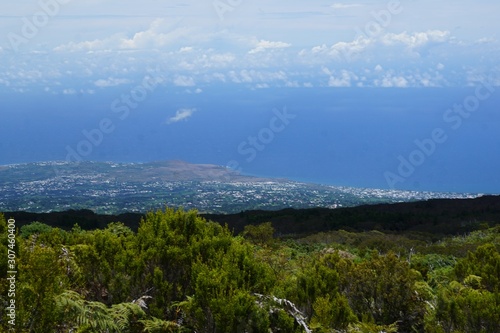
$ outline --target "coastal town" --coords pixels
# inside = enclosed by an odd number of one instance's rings
[[[313,184],[280,179],[259,178],[240,175],[221,166],[207,165],[196,165],[178,161],[125,164],[106,162],[84,162],[80,163],[48,162],[4,166],[0,168],[0,211],[16,211],[47,212],[86,208],[102,214],[112,214],[128,212],[143,212],[170,207],[182,207],[186,209],[196,209],[202,213],[236,213],[247,210],[274,210],[286,208],[311,208],[315,207],[334,208],[369,204],[403,202],[439,198],[473,198],[480,194],[468,194],[369,189]]]

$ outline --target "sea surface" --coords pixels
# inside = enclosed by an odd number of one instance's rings
[[[83,160],[129,162],[141,162],[178,159],[193,163],[225,165],[250,175],[288,178],[294,180],[341,186],[451,192],[500,194],[500,89],[477,105],[468,106],[471,112],[452,112],[454,106],[474,101],[475,88],[454,89],[440,88],[403,89],[387,88],[273,88],[252,90],[225,86],[210,86],[197,91],[159,87],[140,100],[126,99],[133,87],[119,87],[98,91],[94,94],[52,95],[45,93],[0,94],[2,98],[0,142],[0,165],[56,160]]]

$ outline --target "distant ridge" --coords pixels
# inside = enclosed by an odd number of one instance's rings
[[[288,209],[277,211],[248,211],[230,215],[210,215],[206,217],[223,224],[226,223],[237,233],[241,232],[245,225],[270,221],[278,234],[285,235],[295,234],[300,235],[336,230],[365,231],[376,230],[394,232],[411,231],[443,235],[464,233],[479,229],[487,225],[492,226],[500,224],[500,196],[487,195],[471,199],[433,199],[422,201],[388,204],[363,205],[359,206],[334,209],[306,209],[300,210]]]
[[[127,170],[128,164],[113,164],[115,168],[120,168],[116,175],[117,179],[122,179],[132,181],[149,181],[153,180],[172,181],[225,181],[229,182],[240,181],[263,181],[266,179],[241,175],[237,172],[224,166],[209,164],[193,164],[179,160],[173,160],[169,161],[158,161],[147,163],[135,164],[143,167],[136,173],[131,173]]]
[[[224,166],[209,164],[193,164],[179,160],[170,160],[168,161],[158,161],[143,163],[130,163],[98,162],[86,161],[77,163],[59,162],[47,162],[59,176],[70,175],[75,172],[83,174],[96,172],[105,173],[119,181],[125,181],[140,182],[156,180],[169,181],[205,181],[222,180],[226,181],[261,180],[260,178],[241,175],[237,172]],[[30,165],[36,166],[45,165],[40,163],[34,163]]]
[[[379,230],[386,232],[409,232],[431,234],[438,238],[443,235],[463,234],[489,226],[491,227],[500,224],[500,196],[484,196],[479,198],[469,199],[435,199],[423,201],[404,203],[369,205],[332,209],[315,208],[309,209],[286,209],[275,211],[246,211],[236,214],[201,214],[207,219],[226,225],[236,233],[241,232],[246,225],[272,222],[278,236],[302,236],[315,233],[336,230],[361,231]],[[70,211],[47,213],[6,212],[4,217],[16,219],[16,226],[19,228],[34,221],[38,221],[56,227],[71,229],[76,223],[84,229],[104,228],[108,223],[118,221],[122,222],[133,229],[137,229],[143,214],[135,213],[130,213],[118,215],[110,215],[96,214],[89,210],[68,210]]]

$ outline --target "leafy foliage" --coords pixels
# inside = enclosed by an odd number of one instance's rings
[[[46,224],[38,222],[32,222],[31,224],[27,225],[21,227],[21,237],[26,238],[34,234],[41,234],[46,233],[51,231],[52,227]]]
[[[143,332],[333,332],[338,333],[371,332],[492,333],[498,331],[500,320],[500,280],[499,227],[480,230],[467,235],[431,242],[422,235],[413,233],[387,234],[379,231],[361,232],[338,231],[311,235],[303,239],[280,239],[274,237],[274,226],[270,223],[246,227],[243,236],[234,236],[228,228],[202,218],[195,211],[167,210],[147,213],[136,232],[119,222],[109,223],[105,228],[85,231],[77,226],[68,231],[36,223],[23,227],[17,238],[16,332],[126,332],[134,333]],[[7,257],[7,222],[0,213],[0,255]],[[0,303],[7,304],[6,276],[0,275]],[[7,331],[10,327],[4,315],[0,321],[0,331]],[[3,258],[0,264],[4,275],[7,265]]]

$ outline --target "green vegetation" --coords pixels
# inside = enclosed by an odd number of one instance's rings
[[[429,235],[412,232],[386,233],[378,231],[357,232],[340,230],[313,234],[303,238],[276,238],[274,224],[247,225],[240,236],[234,236],[228,227],[206,220],[193,211],[167,209],[146,214],[136,232],[120,222],[109,223],[104,229],[83,230],[77,225],[67,231],[38,222],[21,227],[16,238],[17,267],[15,332],[276,332],[373,332],[488,333],[498,332],[500,320],[500,226],[478,230],[462,236],[443,238],[437,241]],[[7,224],[4,216],[0,214],[0,280],[0,304],[7,305]],[[11,327],[4,311],[0,323],[0,332],[7,332]]]

